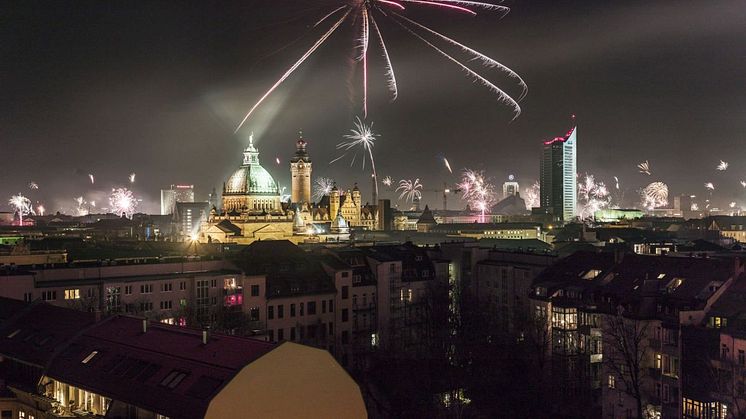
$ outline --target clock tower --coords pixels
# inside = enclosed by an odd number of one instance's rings
[[[292,159],[290,164],[291,168],[291,203],[296,204],[311,203],[311,183],[312,163],[309,157],[306,149],[307,143],[302,136],[302,132],[300,132],[298,141],[296,143],[296,152]]]

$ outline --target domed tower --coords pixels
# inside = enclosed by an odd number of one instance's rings
[[[311,183],[312,163],[307,151],[307,142],[302,138],[302,131],[296,145],[296,151],[290,162],[291,174],[291,203],[297,204],[306,203],[311,203]]]
[[[337,215],[339,211],[340,205],[340,192],[335,182],[329,194],[329,218],[333,220]]]
[[[360,191],[358,187],[357,183],[354,183],[354,187],[353,187],[351,195],[352,197],[353,203],[358,209],[363,207],[362,206],[362,199]]]
[[[223,188],[222,202],[224,211],[229,212],[233,211],[264,212],[268,213],[281,210],[279,189],[274,179],[259,163],[259,153],[253,142],[253,133],[249,139],[249,146],[244,150],[242,165],[228,179]]]

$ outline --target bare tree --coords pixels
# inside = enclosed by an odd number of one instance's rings
[[[646,367],[648,363],[650,352],[650,345],[648,345],[648,336],[649,322],[637,318],[624,316],[621,307],[616,314],[607,316],[604,332],[604,347],[608,350],[604,350],[604,362],[610,371],[624,383],[625,389],[636,401],[637,418],[644,418],[643,390],[642,386]]]

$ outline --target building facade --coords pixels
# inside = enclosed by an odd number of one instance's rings
[[[558,137],[544,142],[543,147],[540,171],[540,198],[541,210],[565,221],[571,220],[578,214],[576,209],[577,203],[577,127],[573,127],[564,137]]]
[[[161,189],[161,215],[168,215],[173,214],[176,203],[181,202],[187,202],[189,203],[194,202],[194,185],[171,185],[170,189]]]
[[[296,152],[290,161],[291,175],[291,203],[296,204],[308,204],[312,203],[311,179],[312,171],[312,163],[306,149],[307,143],[301,136],[296,143]]]

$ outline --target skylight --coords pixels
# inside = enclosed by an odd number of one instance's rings
[[[17,329],[11,333],[6,337],[9,338],[9,339],[15,337],[19,332],[20,334],[21,329]]]

